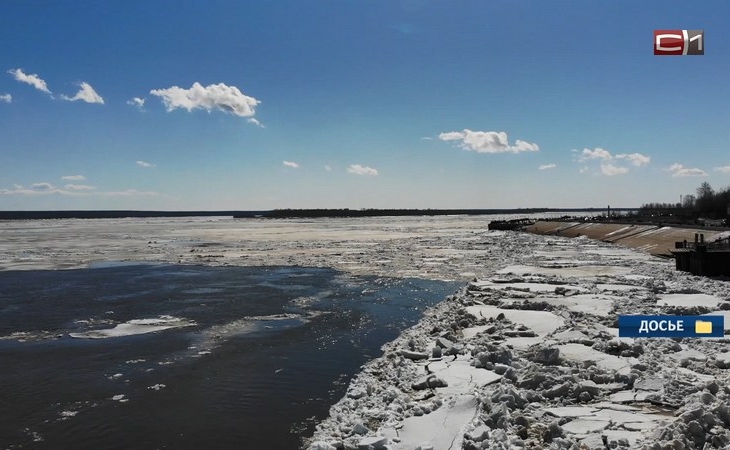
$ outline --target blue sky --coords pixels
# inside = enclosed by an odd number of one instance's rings
[[[637,206],[645,202],[674,202],[707,180],[715,189],[730,186],[730,3],[721,1],[485,1],[374,0],[284,1],[58,1],[4,0],[0,8],[0,210],[75,209],[247,210],[289,208],[465,208]],[[705,56],[653,56],[653,29],[705,29]]]

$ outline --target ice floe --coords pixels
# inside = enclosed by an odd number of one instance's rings
[[[68,335],[74,338],[95,339],[103,339],[153,333],[170,329],[185,327],[195,325],[195,322],[182,318],[167,316],[161,316],[157,318],[143,319],[134,319],[124,323],[119,324],[112,328],[92,330],[84,332],[73,332]]]

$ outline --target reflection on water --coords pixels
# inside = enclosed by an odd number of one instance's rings
[[[289,267],[274,268],[112,264],[104,267],[77,270],[0,272],[0,448],[297,448],[301,437],[311,433],[314,419],[325,417],[329,408],[344,392],[347,382],[369,358],[379,355],[381,345],[418,320],[423,309],[456,290],[455,283],[351,277],[329,269]]]

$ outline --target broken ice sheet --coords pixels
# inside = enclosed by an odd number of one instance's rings
[[[466,308],[466,312],[478,318],[496,318],[499,314],[503,314],[509,320],[515,323],[524,325],[533,331],[539,336],[545,336],[553,332],[564,325],[564,319],[550,312],[543,311],[517,310],[503,309],[488,305],[482,305],[478,306],[470,306]]]

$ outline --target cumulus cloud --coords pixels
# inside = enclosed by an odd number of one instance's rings
[[[82,181],[86,179],[86,177],[82,175],[69,175],[65,176],[62,176],[62,180],[71,181]]]
[[[614,155],[610,152],[602,148],[591,149],[585,148],[582,151],[572,150],[574,154],[574,160],[584,164],[579,170],[581,174],[589,170],[585,163],[593,161],[600,161],[600,170],[603,175],[611,176],[629,173],[629,168],[616,164],[617,161],[627,162],[636,167],[642,167],[650,163],[650,157],[639,153],[626,154],[626,153]]]
[[[682,177],[703,176],[707,176],[706,172],[698,168],[688,168],[681,164],[675,163],[668,168],[663,170],[670,171],[673,177]]]
[[[632,153],[630,154],[618,154],[614,157],[617,159],[624,159],[628,161],[635,166],[640,167],[649,164],[651,158],[647,156],[643,155],[639,153]]]
[[[298,168],[300,167],[298,163],[290,161],[286,161],[286,160],[281,163],[285,166],[293,168]]]
[[[463,131],[444,132],[439,134],[439,139],[443,141],[460,141],[459,145],[462,149],[470,151],[475,151],[479,153],[508,153],[535,152],[539,151],[539,145],[520,140],[516,140],[514,145],[509,145],[508,136],[506,132],[487,131],[473,131],[465,128]]]
[[[327,171],[332,171],[332,167],[329,165],[325,165],[324,168]]]
[[[539,166],[538,169],[541,170],[545,170],[552,169],[558,166],[555,165],[557,164],[551,163],[547,164],[544,164]]]
[[[577,159],[581,162],[585,162],[589,160],[593,160],[598,159],[605,161],[609,161],[613,159],[613,157],[610,152],[601,148],[597,148],[593,150],[587,149],[582,150],[580,157]]]
[[[209,85],[204,87],[196,81],[189,90],[175,86],[165,89],[159,89],[151,90],[150,93],[161,98],[168,111],[172,111],[179,108],[188,110],[203,109],[209,111],[218,110],[242,117],[251,117],[255,115],[255,107],[261,102],[253,97],[244,95],[236,86],[228,86],[223,83]],[[258,124],[258,120],[253,123]]]
[[[580,168],[579,169],[579,173],[584,173],[589,171],[589,167],[588,166],[584,166]]]
[[[261,128],[265,128],[265,127],[258,119],[254,118],[249,118],[248,117],[247,122],[255,125]]]
[[[139,160],[135,162],[139,167],[146,168],[151,168],[156,167],[156,165],[145,161]]]
[[[69,190],[76,191],[82,191],[95,190],[96,188],[97,187],[87,185],[73,184],[66,184],[64,187]]]
[[[143,110],[146,99],[138,97],[134,97],[126,102],[128,105],[133,106],[139,109],[139,110]]]
[[[353,174],[360,175],[377,176],[379,172],[375,169],[367,166],[363,166],[359,164],[353,164],[348,167],[347,172]]]
[[[616,166],[607,162],[601,163],[601,173],[607,176],[613,176],[628,173],[629,169],[628,168]]]
[[[8,70],[8,73],[12,75],[17,81],[28,84],[39,90],[49,94],[52,92],[48,89],[46,82],[42,79],[36,74],[25,74],[21,68]]]
[[[87,103],[98,104],[104,104],[104,100],[92,87],[92,86],[85,82],[82,82],[79,84],[80,88],[74,97],[69,97],[65,95],[60,96],[65,100],[72,101],[76,101],[80,100]]]
[[[10,103],[12,102],[12,98],[11,94],[0,94],[0,101],[8,103]]]
[[[726,173],[730,174],[730,165],[727,166],[717,167],[714,168],[714,170],[719,172]]]

